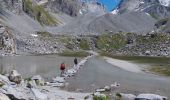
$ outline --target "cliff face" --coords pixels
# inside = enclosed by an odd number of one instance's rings
[[[57,13],[62,12],[67,14],[71,16],[78,16],[79,14],[79,9],[81,8],[80,4],[82,4],[78,1],[80,0],[49,0],[46,5],[47,8],[53,12]]]
[[[166,18],[170,17],[170,6],[166,6],[162,4],[159,0],[122,0],[122,1],[118,7],[119,13],[125,13],[130,11],[134,11],[143,12],[150,14],[153,18],[158,19]]]
[[[100,11],[104,12],[105,10],[105,9],[104,5],[103,5],[99,3],[94,0],[90,0],[86,2],[85,1],[77,0],[49,0],[45,5],[47,9],[48,9],[53,12],[58,13],[65,13],[73,17],[74,17],[84,14],[94,12],[102,12]]]

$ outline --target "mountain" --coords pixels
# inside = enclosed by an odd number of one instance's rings
[[[53,36],[64,35],[72,35],[76,36],[83,35],[99,35],[103,33],[116,33],[123,32],[128,33],[145,34],[156,31],[157,32],[170,32],[170,7],[168,1],[164,2],[160,0],[122,0],[116,9],[112,12],[107,12],[105,6],[101,3],[100,3],[95,0],[0,0],[0,22],[1,26],[6,28],[12,35],[11,40],[16,40],[11,43],[15,45],[10,47],[16,47],[16,51],[20,53],[26,53],[24,52],[35,53],[56,53],[61,51],[65,49],[65,44],[53,37]],[[1,32],[1,37],[9,36],[7,32]]]
[[[169,5],[168,7],[169,3],[170,0],[164,0],[164,3],[163,0],[122,0],[117,9],[117,11],[118,9],[120,14],[123,13],[129,12],[132,11],[144,12],[150,14],[153,18],[158,19],[169,18],[170,16],[170,7]]]

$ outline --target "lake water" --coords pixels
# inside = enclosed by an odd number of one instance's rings
[[[40,75],[44,78],[47,79],[51,79],[51,78],[56,76],[60,74],[60,64],[64,61],[66,65],[67,68],[72,66],[74,63],[73,64],[74,57],[63,57],[56,55],[46,55],[34,56],[30,55],[32,56],[15,56],[1,57],[0,60],[0,68],[1,72],[9,73],[11,70],[15,69],[20,73],[21,73],[24,78],[28,78],[34,75]]]

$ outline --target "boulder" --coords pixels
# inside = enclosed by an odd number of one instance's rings
[[[107,90],[103,89],[97,89],[96,92],[105,92]]]
[[[148,50],[146,51],[145,52],[146,55],[150,55],[151,53],[152,52]]]
[[[64,83],[65,82],[65,78],[63,77],[57,77],[53,79],[53,82],[55,83],[59,82],[57,83]]]
[[[14,96],[15,95],[10,94],[6,94],[10,99],[11,100],[26,100],[24,99],[19,99]],[[0,98],[0,100],[1,100],[1,99]]]
[[[125,100],[135,100],[136,96],[132,94],[128,94],[120,93],[122,98],[120,99]]]
[[[33,76],[31,79],[35,81],[36,85],[42,85],[40,86],[44,85],[45,81],[44,80],[40,75],[35,75],[37,76]]]
[[[47,87],[48,86],[57,87],[61,87],[65,86],[64,83],[60,83],[56,82],[54,83],[46,82]]]
[[[37,89],[35,88],[31,88],[32,91],[35,96],[38,100],[48,100],[48,96],[46,94],[42,93]]]
[[[2,93],[0,93],[0,100],[10,100],[9,97]]]
[[[111,87],[107,86],[104,87],[105,91],[110,91],[111,89]]]
[[[0,79],[1,83],[6,84],[8,84],[9,86],[10,82],[9,80],[8,77],[5,76],[0,74]]]
[[[19,74],[16,70],[12,70],[10,74],[9,75],[9,79],[11,82],[15,82],[16,84],[20,84],[22,80],[22,78],[21,74]]]
[[[95,92],[97,93],[94,93],[94,95],[93,99],[96,100],[108,100],[107,97],[108,96],[99,92]]]

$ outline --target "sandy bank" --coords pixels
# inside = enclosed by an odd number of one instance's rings
[[[142,73],[142,71],[140,67],[139,66],[139,65],[133,63],[128,61],[120,60],[112,58],[107,57],[103,57],[103,59],[107,60],[105,61],[115,66],[125,70],[128,71],[138,73]]]

